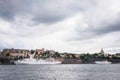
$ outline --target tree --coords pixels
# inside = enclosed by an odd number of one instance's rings
[[[34,54],[35,51],[33,50],[31,50],[31,54]]]
[[[55,56],[58,57],[60,57],[60,53],[59,52],[55,52]]]
[[[81,54],[80,57],[81,60],[85,59],[85,54]]]
[[[92,58],[98,58],[98,54],[96,53],[95,52],[92,56],[94,57]]]
[[[104,60],[105,58],[104,54],[101,54],[99,57],[99,58]]]
[[[49,51],[48,50],[44,52],[45,55],[49,54]]]

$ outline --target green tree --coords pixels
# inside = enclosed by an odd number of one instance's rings
[[[49,54],[49,51],[48,50],[44,52],[45,55]]]
[[[60,53],[59,52],[55,52],[55,56],[58,57],[60,57]]]
[[[33,50],[31,50],[31,54],[34,54],[35,51]]]
[[[98,57],[103,60],[105,59],[105,58],[104,54],[102,54]]]
[[[83,60],[85,59],[86,55],[85,53],[84,53],[80,55],[80,59]]]

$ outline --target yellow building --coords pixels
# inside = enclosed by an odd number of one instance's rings
[[[21,49],[15,49],[11,48],[13,49],[5,49],[2,51],[2,55],[3,54],[7,56],[16,57],[28,57],[30,53],[30,51],[29,50]]]

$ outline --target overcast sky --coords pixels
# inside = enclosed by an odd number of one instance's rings
[[[34,49],[38,49],[43,47],[47,49],[52,49],[61,52],[70,52],[77,53],[90,52],[95,53],[93,52],[98,52],[103,48],[106,53],[116,53],[120,52],[120,0],[0,0],[0,49],[7,48]]]

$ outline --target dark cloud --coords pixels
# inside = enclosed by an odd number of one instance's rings
[[[94,32],[98,35],[107,34],[108,33],[120,31],[120,23],[116,23],[116,25],[114,22],[114,24],[100,28],[91,30]]]
[[[10,0],[12,1],[8,0],[0,0],[0,17],[8,21],[13,21],[15,17],[20,16],[18,15],[23,15],[26,13],[24,12],[28,10],[27,9],[29,9],[30,6],[28,1],[26,0],[24,0],[24,3],[23,0]],[[27,3],[28,3],[28,4],[27,5]],[[27,7],[28,7],[29,8],[27,8]]]
[[[118,22],[112,24],[110,23],[103,27],[104,26],[98,26],[100,27],[95,26],[97,27],[92,27],[91,25],[91,28],[89,24],[89,27],[82,31],[81,28],[82,27],[78,27],[74,30],[76,30],[76,35],[72,36],[73,37],[66,40],[68,41],[72,41],[76,40],[74,41],[86,40],[94,38],[100,36],[108,34],[114,32],[120,32],[120,23]]]
[[[6,0],[0,0],[0,17],[1,17],[6,20],[10,20],[13,19],[14,14],[13,10],[13,6],[12,6],[10,1]]]
[[[94,44],[100,44],[98,45],[92,46],[96,47],[103,46],[102,43],[104,42],[108,42],[108,44],[104,44],[106,45],[110,44],[110,46],[114,44],[111,38],[114,38],[115,35],[118,37],[118,42],[120,37],[116,35],[117,33],[113,33],[116,32],[120,33],[120,27],[118,14],[120,11],[119,5],[119,1],[115,0],[110,0],[109,2],[104,0],[68,0],[39,0],[0,0],[0,37],[1,35],[0,42],[1,48],[8,47],[20,47],[18,48],[25,46],[25,47],[29,47],[29,41],[32,40],[33,46],[32,46],[34,49],[34,46],[39,45],[47,44],[52,44],[56,46],[60,45],[61,49],[65,44],[70,50],[74,49],[73,46],[69,48],[70,47],[69,43],[75,43],[74,47],[75,46],[79,45],[80,47],[91,48],[92,42],[91,44],[92,40]],[[113,47],[118,45],[119,48],[119,43],[114,39],[115,44],[117,43],[118,44],[113,46]],[[98,38],[99,39],[101,43],[99,43],[99,40],[97,43]],[[110,36],[111,41],[108,40]],[[109,34],[110,32],[110,35],[106,35],[104,34]],[[104,41],[102,42],[101,37]],[[103,38],[105,38],[105,41],[104,40]],[[57,42],[58,44],[55,43]]]
[[[64,15],[56,15],[52,14],[54,15],[45,15],[39,16],[41,15],[35,16],[32,18],[33,23],[37,24],[41,23],[45,23],[49,24],[57,22],[66,18],[66,16]]]
[[[31,21],[33,21],[33,23],[52,23],[60,21],[68,17],[69,17],[79,11],[85,10],[83,9],[88,7],[85,7],[85,5],[84,1],[79,2],[79,0],[73,1],[74,0],[70,0],[69,2],[66,0],[62,1],[50,0],[52,1],[46,0],[0,0],[0,17],[8,21],[11,21],[15,20],[16,17],[25,16],[29,16],[27,17],[31,16],[30,22]],[[85,4],[88,5],[92,5],[90,4]]]
[[[8,21],[13,21],[15,18],[16,17],[29,15],[32,16],[32,19],[30,19],[34,21],[32,22],[43,23],[50,23],[58,21],[64,19],[66,15],[66,11],[65,13],[61,8],[60,5],[55,5],[55,2],[50,1],[52,2],[50,2],[46,0],[42,1],[44,0],[35,0],[37,1],[31,0],[10,0],[12,1],[8,0],[0,0],[0,17]]]
[[[57,22],[62,20],[66,18],[71,16],[80,11],[85,12],[83,11],[89,8],[89,6],[96,5],[96,0],[92,0],[90,3],[88,0],[80,0],[82,1],[76,0],[74,1],[70,0],[69,2],[66,0],[62,1],[50,0],[52,1],[44,0],[0,0],[0,17],[8,21],[14,21],[16,17],[25,16],[31,16],[30,21],[31,23],[36,24],[42,23],[45,24],[49,24]],[[78,26],[76,30],[77,34],[76,40],[77,39],[83,39],[90,38],[94,36],[94,37],[98,35],[106,34],[111,32],[118,31],[120,30],[120,24],[118,23],[114,23],[114,24],[103,27],[95,27],[94,23],[91,23],[94,25],[92,26],[88,24],[89,28],[85,29],[86,30],[81,31],[80,27],[82,27],[83,26]],[[91,18],[94,17],[94,15],[91,15]],[[24,20],[24,17],[21,18]],[[88,13],[90,13],[89,10]]]

